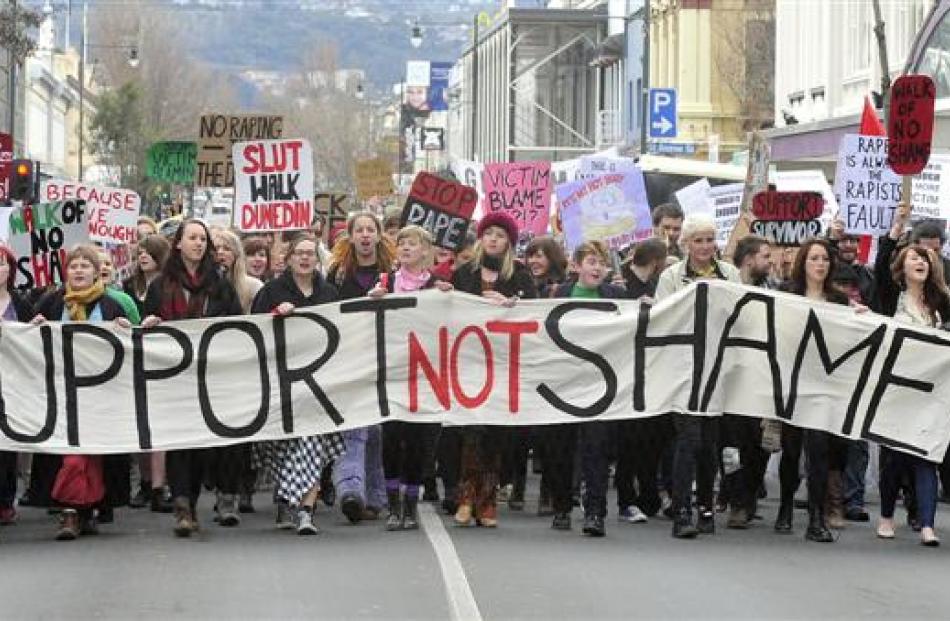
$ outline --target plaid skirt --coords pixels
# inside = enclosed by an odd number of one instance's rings
[[[266,472],[274,483],[274,496],[277,501],[285,502],[294,507],[299,505],[304,495],[319,483],[321,468],[326,464],[341,457],[346,451],[342,434],[332,433],[323,435],[296,438],[271,442],[262,442],[254,445],[252,453],[252,464],[255,470]]]

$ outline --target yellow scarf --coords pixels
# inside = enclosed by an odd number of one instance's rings
[[[86,310],[87,306],[101,298],[105,293],[105,286],[101,280],[97,280],[93,285],[88,288],[79,290],[74,290],[67,284],[64,298],[71,320],[76,321],[85,321],[87,318]]]

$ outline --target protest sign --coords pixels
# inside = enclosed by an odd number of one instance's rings
[[[504,211],[514,218],[518,225],[520,232],[528,232],[535,235],[544,235],[547,231],[551,200],[551,163],[535,162],[485,163],[483,176],[484,198],[483,213],[488,214],[499,211]]]
[[[603,152],[587,156],[582,156],[579,160],[579,169],[574,180],[592,178],[603,174],[623,172],[633,170],[637,168],[636,163],[632,158],[624,158],[614,155],[606,154]]]
[[[234,186],[233,145],[240,142],[281,139],[283,127],[283,117],[249,114],[241,115],[209,114],[200,117],[195,187],[230,187]]]
[[[848,135],[843,138],[839,152],[835,183],[835,191],[846,232],[879,236],[886,234],[892,223],[894,211],[902,196],[901,180],[887,164],[887,138],[874,136]]]
[[[324,222],[324,231],[327,235],[329,231],[336,224],[340,222],[346,222],[350,208],[350,196],[342,192],[322,192],[315,194],[314,200],[314,208],[315,218],[319,216]]]
[[[821,231],[820,218],[824,211],[824,201],[821,194],[816,192],[791,192],[765,191],[758,194],[753,199],[752,212],[755,218],[751,225],[751,231],[770,240],[778,245],[789,246],[797,246],[807,239],[817,237]]]
[[[88,208],[85,200],[69,200],[35,204],[14,209],[10,213],[8,222],[9,230],[9,246],[16,258],[16,268],[15,287],[24,290],[62,284],[65,280],[66,273],[65,256],[74,246],[89,241]]]
[[[141,206],[141,200],[138,194],[131,190],[98,186],[61,179],[45,180],[41,185],[40,200],[47,203],[78,200],[84,201],[89,231],[88,237],[93,241],[121,244],[134,242],[137,238],[137,222]]]
[[[310,228],[313,221],[313,160],[312,151],[308,141],[300,139],[236,143],[233,148],[233,158],[235,170],[235,205],[232,224],[244,232],[259,231],[284,231]]]
[[[927,165],[920,174],[915,176],[912,181],[912,206],[911,217],[912,221],[932,219],[950,220],[950,155],[940,154],[932,154]]]
[[[681,189],[675,193],[676,199],[680,206],[683,210],[685,215],[695,214],[699,214],[712,216],[714,208],[710,196],[710,191],[711,187],[707,178],[703,178]]]
[[[554,186],[580,180],[583,178],[581,170],[581,161],[579,157],[567,160],[552,162],[551,167]],[[590,176],[597,176],[592,174]]]
[[[102,243],[103,247],[109,254],[115,274],[114,278],[115,282],[120,282],[132,276],[135,265],[131,251],[131,246],[126,244]]]
[[[930,156],[934,122],[934,113],[936,97],[936,87],[931,77],[926,75],[903,75],[897,79],[890,89],[891,104],[888,119],[888,144],[887,161],[893,171],[900,175],[914,175],[920,173],[926,165]]]
[[[375,158],[356,162],[356,182],[358,199],[365,200],[377,196],[385,197],[392,193],[392,166],[389,160],[382,158]]]
[[[146,176],[153,180],[189,186],[193,184],[195,177],[197,150],[197,145],[193,142],[158,142],[153,144],[148,148],[147,157]]]
[[[741,182],[710,187],[709,196],[713,206],[713,215],[717,226],[716,239],[717,246],[721,249],[726,247],[731,234],[739,217],[741,206],[744,186]]]
[[[473,188],[420,171],[415,178],[401,217],[401,226],[412,224],[418,225],[430,232],[437,246],[456,251],[463,245],[471,218],[477,203],[477,194]]]
[[[9,191],[10,178],[12,174],[13,146],[13,139],[11,135],[6,133],[0,133],[0,202],[4,202],[8,199]]]
[[[797,427],[826,431],[845,438],[871,440],[939,464],[950,440],[950,382],[950,334],[908,325],[874,314],[857,315],[850,308],[722,281],[701,281],[650,307],[631,300],[527,300],[507,309],[471,295],[430,291],[418,295],[354,300],[298,310],[286,317],[259,315],[173,322],[148,330],[93,323],[5,324],[0,350],[0,398],[0,449],[21,451],[102,454],[204,447],[282,439],[363,427],[391,420],[452,425],[531,425],[647,418],[672,411],[707,417],[725,413],[778,420]]]
[[[557,186],[556,191],[560,209],[560,218],[569,252],[586,240],[602,240],[612,249],[621,249],[652,234],[652,223],[642,171],[637,170],[605,175],[588,180],[582,180]]]

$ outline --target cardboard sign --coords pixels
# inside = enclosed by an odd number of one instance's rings
[[[468,227],[478,200],[476,189],[420,171],[413,183],[401,217],[401,226],[416,224],[429,231],[433,236],[435,244],[443,248],[456,251],[463,245]]]
[[[137,240],[137,222],[141,206],[141,200],[138,194],[131,190],[90,185],[83,183],[59,179],[46,180],[41,184],[40,201],[49,203],[78,200],[85,202],[85,208],[88,212],[87,221],[89,232],[88,238],[93,241],[114,243],[118,244],[131,243]]]
[[[6,201],[9,195],[9,186],[12,173],[13,145],[13,139],[11,135],[6,133],[0,133],[0,202]]]
[[[25,290],[65,283],[66,270],[65,259],[67,252],[75,246],[89,241],[88,208],[85,200],[72,200],[41,203],[12,210],[9,217],[9,246],[16,258],[16,270],[15,285],[18,289]]]
[[[356,182],[358,199],[366,200],[376,196],[389,196],[392,192],[392,166],[389,160],[382,158],[376,158],[356,162]]]
[[[284,231],[310,228],[313,218],[313,162],[312,151],[308,141],[301,139],[282,140],[236,143],[233,148],[233,158],[235,169],[235,204],[233,225],[243,231]]]
[[[147,157],[146,176],[153,180],[189,186],[193,183],[195,175],[197,152],[197,145],[193,142],[158,142],[153,144],[148,148]]]
[[[890,90],[891,102],[887,133],[889,138],[888,163],[894,172],[901,175],[918,175],[926,166],[930,156],[933,131],[936,90],[933,80],[928,75],[904,75],[897,79]]]
[[[500,211],[506,212],[518,222],[519,232],[528,232],[535,235],[543,235],[547,232],[551,200],[551,162],[532,162],[492,163],[485,164],[483,177],[484,191],[484,214]]]
[[[195,183],[196,187],[232,187],[234,183],[234,169],[232,157],[234,143],[261,140],[275,140],[282,137],[283,123],[283,116],[209,114],[201,117],[199,127],[199,136]]]
[[[346,222],[350,208],[349,203],[351,198],[348,194],[340,192],[322,192],[315,194],[314,200],[314,207],[315,219],[318,215],[324,222],[324,232],[326,236],[335,223]]]
[[[824,211],[824,200],[821,194],[816,192],[789,192],[767,191],[758,193],[753,199],[752,212],[756,219],[751,223],[751,231],[755,234],[765,237],[779,245],[796,246],[808,239],[819,235],[821,231],[820,219]]]
[[[652,234],[652,221],[642,172],[638,169],[633,171],[604,175],[592,179],[573,182],[557,186],[556,191],[560,209],[560,217],[564,231],[566,245],[569,253],[586,240],[602,240],[612,249],[622,249],[637,241],[647,238]]]
[[[887,233],[892,223],[894,211],[902,196],[901,180],[887,164],[888,140],[884,137],[857,135],[848,135],[843,138],[839,151],[835,182],[835,191],[846,232],[879,236]]]

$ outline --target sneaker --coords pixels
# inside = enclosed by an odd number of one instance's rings
[[[554,515],[552,522],[552,529],[566,531],[571,530],[571,517],[570,513],[559,513]]]
[[[697,527],[697,531],[701,534],[714,534],[715,530],[715,515],[713,511],[701,507],[698,512]]]
[[[661,507],[660,507],[662,515],[663,515],[669,519],[673,519],[674,515],[672,505],[672,501],[670,495],[664,494],[661,499]]]
[[[234,494],[221,494],[218,499],[217,505],[218,517],[218,521],[221,526],[227,527],[231,527],[239,525],[241,521],[237,506],[237,500]]]
[[[674,517],[672,531],[672,537],[682,539],[691,539],[696,537],[699,531],[692,525],[692,512],[688,509],[683,509]]]
[[[294,523],[291,510],[289,506],[286,502],[280,501],[277,505],[276,528],[280,530],[288,530],[294,528]]]
[[[301,510],[297,511],[296,529],[297,534],[303,536],[316,535],[320,532],[317,526],[313,523],[312,512],[308,510]]]
[[[852,507],[848,508],[844,516],[846,520],[856,522],[868,522],[870,519],[869,513],[862,507]]]
[[[648,523],[648,516],[639,509],[636,505],[632,505],[621,509],[618,515],[618,520],[622,522],[637,523]]]
[[[187,498],[181,497],[174,499],[174,532],[177,537],[189,537],[195,530],[195,526],[193,522],[193,515]]]
[[[75,510],[67,509],[60,514],[60,525],[55,538],[60,541],[69,541],[77,539],[80,533],[80,522],[78,513]]]
[[[18,515],[14,507],[4,507],[0,509],[0,526],[3,526],[15,524],[18,518]]]
[[[592,537],[604,537],[606,533],[604,518],[596,515],[585,516],[583,527],[583,533]]]

